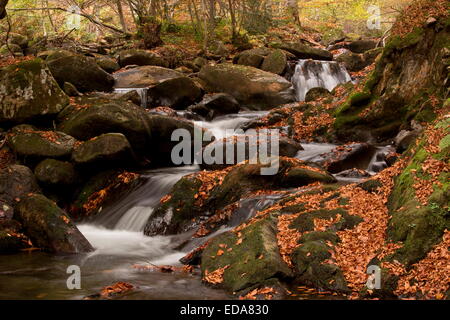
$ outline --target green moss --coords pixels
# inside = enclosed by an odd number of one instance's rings
[[[242,242],[238,245],[238,237],[236,233],[232,232],[228,232],[219,236],[212,240],[203,253],[201,266],[203,277],[207,272],[212,272],[220,268],[229,267],[224,271],[223,278],[223,282],[219,285],[232,293],[262,283],[268,279],[291,277],[291,271],[281,258],[277,244],[276,231],[276,218],[270,216],[254,223],[241,231],[242,237]],[[218,255],[219,249],[225,253]]]

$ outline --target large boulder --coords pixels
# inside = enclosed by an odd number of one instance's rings
[[[211,92],[222,92],[227,93],[235,97],[241,105],[255,109],[269,109],[279,105],[295,101],[295,93],[291,83],[284,78],[280,76],[251,67],[226,63],[213,66],[210,65],[203,67],[199,74],[199,78],[203,80]]]
[[[145,150],[151,136],[147,113],[141,108],[131,103],[121,100],[114,100],[91,97],[87,97],[78,99],[60,113],[58,129],[80,140],[85,141],[106,133],[121,133],[125,135],[133,147],[138,150]]]
[[[7,167],[0,172],[0,200],[5,202],[9,204],[13,204],[19,201],[24,198],[26,198],[29,193],[36,193],[40,191],[36,178],[33,173],[28,167],[20,165],[12,165]]]
[[[123,166],[124,163],[131,162],[133,158],[132,155],[132,149],[127,139],[123,134],[117,133],[110,133],[108,134],[104,134],[89,140],[76,147],[72,156],[74,163],[82,165],[93,165],[91,164],[106,166],[110,166],[114,164]]]
[[[60,88],[41,59],[37,59],[22,62],[0,69],[0,122],[7,122],[18,123],[30,120],[37,120],[57,114],[69,103],[69,99]]]
[[[185,77],[182,73],[174,70],[157,66],[143,66],[120,72],[114,74],[116,88],[139,88],[150,87],[158,84],[167,80],[176,78]]]
[[[24,130],[19,127],[15,127],[9,135],[8,142],[12,150],[22,157],[34,159],[51,158],[62,158],[70,156],[74,147],[76,140],[72,137],[62,132],[54,131],[50,131]]]
[[[307,45],[297,42],[299,43],[278,43],[272,44],[273,48],[281,49],[289,52],[293,54],[300,59],[305,59],[322,60],[329,61],[333,60],[333,55],[328,51],[324,49],[311,47]]]
[[[147,88],[147,106],[152,107],[166,106],[178,109],[183,109],[194,103],[200,99],[202,95],[202,90],[194,81],[178,71],[155,66],[143,66],[126,71],[117,73],[114,76],[116,80],[116,88]]]
[[[42,195],[34,194],[29,194],[26,198],[21,200],[16,208],[15,217],[18,221],[22,223],[25,232],[29,237],[35,246],[50,252],[61,253],[77,253],[94,251],[92,247],[88,241],[81,233],[66,213],[62,210],[53,202]]]
[[[76,180],[76,173],[74,167],[70,162],[66,162],[53,159],[46,159],[39,163],[36,167],[34,171],[35,175],[39,182],[45,185],[54,186],[68,186],[73,185]]]
[[[156,107],[163,106],[181,110],[191,105],[201,99],[202,95],[202,90],[193,80],[187,77],[186,76],[170,79],[160,83],[148,89],[147,94],[148,100],[147,102],[149,107]]]
[[[194,155],[194,138],[196,134],[200,136],[203,129],[193,124],[193,122],[180,118],[176,118],[169,116],[154,114],[148,115],[148,126],[150,127],[151,137],[151,143],[146,152],[151,155],[152,162],[154,165],[165,166],[175,166],[171,154],[174,147],[180,143],[177,141],[172,141],[172,136],[175,130],[179,129],[186,130],[191,138],[190,145],[191,143],[191,154]]]
[[[209,120],[211,120],[216,117],[227,114],[238,113],[240,109],[240,105],[234,97],[228,94],[224,93],[217,94],[209,94],[204,96],[202,101],[197,105],[188,109],[200,115]]]
[[[51,72],[61,87],[62,87],[66,81],[72,84],[81,92],[104,91],[111,91],[114,84],[114,77],[105,71],[96,63],[95,59],[67,51],[61,50],[49,55],[46,59],[47,64]]]
[[[113,59],[109,57],[105,56],[97,56],[96,58],[96,62],[100,67],[101,68],[108,73],[112,73],[117,71],[120,69],[120,65]]]
[[[287,63],[288,61],[286,53],[282,50],[277,49],[272,52],[267,56],[265,58],[261,67],[262,70],[280,75],[282,75],[285,71],[287,67]]]
[[[6,220],[0,218],[0,254],[9,254],[17,252],[23,249],[29,248],[31,243],[28,238],[21,231],[22,226],[18,221],[14,220]]]
[[[292,277],[292,272],[289,267],[283,260],[277,244],[277,218],[269,217],[251,224],[240,231],[240,238],[236,232],[227,232],[213,239],[206,247],[202,255],[201,265],[203,280],[207,283],[212,284],[225,289],[230,292],[237,292],[246,289],[255,285],[261,285],[266,281],[274,278],[283,279]],[[221,275],[222,279],[214,279],[213,274],[221,269],[224,271]]]
[[[124,50],[120,52],[118,60],[121,67],[124,67],[128,65],[132,65],[145,66],[147,65],[152,66],[156,66],[167,67],[168,62],[158,55],[150,51],[134,49],[130,49],[128,50]]]

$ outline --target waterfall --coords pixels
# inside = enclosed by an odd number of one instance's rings
[[[295,72],[292,78],[292,82],[296,90],[296,96],[298,101],[304,101],[307,93],[310,89],[317,87],[321,87],[331,91],[339,84],[350,82],[352,80],[345,67],[336,62],[332,61],[301,60],[300,60],[296,66]]]
[[[148,94],[148,88],[115,88],[114,91],[115,93],[124,94],[125,94],[129,92],[135,91],[139,94],[141,101],[141,105],[143,108],[147,108]]]

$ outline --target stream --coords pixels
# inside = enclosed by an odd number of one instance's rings
[[[142,173],[145,182],[118,200],[113,207],[106,208],[96,217],[77,226],[96,250],[90,254],[68,255],[54,255],[41,252],[23,253],[0,257],[0,299],[79,299],[98,292],[104,287],[119,281],[129,282],[138,288],[120,299],[190,299],[194,300],[211,299],[228,299],[233,298],[222,291],[209,288],[203,285],[199,276],[181,273],[164,273],[138,270],[131,267],[136,264],[147,264],[180,266],[179,259],[191,250],[200,245],[206,239],[199,239],[189,242],[180,250],[180,244],[189,239],[190,235],[147,237],[143,235],[145,224],[162,197],[168,194],[175,183],[184,176],[200,170],[197,166],[150,170]],[[311,87],[323,86],[329,89],[350,79],[335,63],[314,63],[299,61],[294,79],[300,101]],[[248,121],[263,117],[267,112],[246,112],[219,117],[210,122],[195,122],[212,131],[216,138],[224,138],[226,129],[236,129]],[[242,200],[240,208],[229,224],[211,236],[224,232],[248,219],[258,211],[270,206],[278,199],[273,196],[260,196],[255,198]],[[324,153],[330,152],[337,145],[327,144],[307,143],[301,145],[305,148],[297,154],[297,158],[314,162]],[[81,290],[69,290],[65,284],[69,275],[65,272],[70,265],[81,266]],[[368,170],[381,166],[375,152],[370,158]],[[144,102],[146,98],[145,90],[140,90],[139,93]]]

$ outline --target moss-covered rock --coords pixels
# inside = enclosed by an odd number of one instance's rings
[[[141,108],[131,103],[121,100],[102,99],[93,97],[78,98],[74,104],[70,105],[61,112],[58,119],[59,121],[58,129],[80,140],[87,140],[108,133],[121,133],[125,135],[133,147],[137,150],[143,150],[147,147],[151,137],[151,133],[146,112]]]
[[[12,165],[7,167],[0,172],[0,200],[4,201],[8,204],[14,204],[26,197],[28,193],[36,193],[41,191],[38,185],[35,177],[32,171],[27,167],[19,165]]]
[[[39,163],[34,170],[36,178],[45,185],[66,186],[74,184],[76,178],[76,174],[75,170],[73,166],[70,162],[66,162],[53,159],[46,159]]]
[[[227,93],[235,97],[241,105],[256,109],[268,109],[278,105],[295,101],[295,97],[294,90],[291,83],[282,77],[275,74],[263,71],[252,67],[225,63],[212,66],[208,65],[203,67],[199,74],[200,79],[206,82],[209,91],[214,92],[222,92]]]
[[[323,262],[331,257],[331,247],[327,245],[325,241],[321,240],[317,240],[313,241],[306,241],[299,247],[292,254],[296,275],[296,281],[299,283],[321,289],[337,291],[349,291],[343,274],[339,267],[333,264],[325,263]]]
[[[132,149],[127,139],[123,134],[117,133],[107,133],[109,134],[104,134],[89,140],[76,147],[73,153],[72,158],[75,163],[81,165],[101,165],[105,166],[118,165],[122,166],[127,163],[131,163],[133,158],[132,153]]]
[[[267,56],[265,58],[261,67],[262,70],[280,75],[282,75],[285,71],[287,67],[287,58],[286,53],[282,50],[275,50],[272,52]]]
[[[32,241],[35,246],[47,251],[61,253],[73,253],[88,252],[93,250],[92,246],[80,232],[64,211],[57,207],[56,204],[42,195],[30,194],[26,198],[21,201],[17,206],[15,214],[15,218],[22,223],[25,233]]]
[[[53,116],[59,112],[69,103],[69,99],[60,88],[41,59],[34,59],[5,67],[0,70],[0,122],[6,122],[19,123],[31,120],[38,120]]]
[[[450,228],[449,202],[450,194],[450,172],[442,168],[432,175],[426,165],[432,161],[437,161],[448,165],[450,159],[449,134],[448,130],[450,123],[450,119],[439,122],[434,128],[444,130],[445,134],[438,144],[439,152],[430,154],[426,135],[421,138],[412,158],[400,176],[396,177],[394,188],[389,200],[388,206],[392,216],[388,228],[389,240],[404,242],[402,247],[396,252],[393,258],[407,265],[414,263],[423,258],[432,247],[442,239],[443,231]],[[422,181],[431,181],[431,186],[423,190],[416,190],[415,183]],[[428,193],[425,199],[417,198],[421,192]]]
[[[61,50],[49,55],[46,60],[48,66],[51,72],[61,87],[63,86],[65,82],[70,82],[81,92],[104,91],[111,91],[114,84],[114,80],[113,76],[109,74],[98,66],[94,58],[91,58],[70,52]]]
[[[392,37],[386,46],[372,73],[368,76],[361,94],[365,95],[364,99],[356,103],[350,100],[338,109],[334,126],[339,138],[346,140],[352,140],[364,137],[369,133],[375,139],[382,140],[393,138],[402,129],[409,129],[410,122],[414,119],[418,122],[431,121],[436,117],[436,112],[439,108],[434,97],[439,99],[445,97],[445,90],[443,85],[448,75],[448,70],[445,64],[445,50],[450,46],[449,41],[450,26],[442,21],[438,21],[437,26],[427,26],[415,28],[412,32],[402,37],[398,36]]]
[[[62,158],[70,156],[74,147],[76,141],[73,137],[58,131],[41,131],[12,129],[13,130],[9,137],[8,142],[12,150],[22,157],[31,159],[54,158]]]
[[[292,276],[292,273],[288,266],[282,259],[277,245],[276,228],[276,223],[277,219],[273,217],[269,217],[248,226],[240,231],[243,237],[239,238],[235,232],[228,232],[217,237],[212,240],[205,249],[202,255],[201,265],[203,277],[207,279],[209,274],[221,268],[225,268],[223,275],[223,282],[217,285],[231,292],[239,291],[264,282],[269,279],[275,278],[284,279]],[[224,252],[220,256],[219,252]]]

